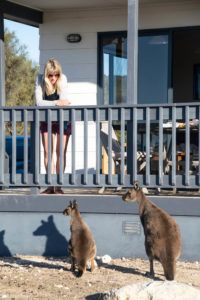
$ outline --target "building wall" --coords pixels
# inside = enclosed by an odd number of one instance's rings
[[[200,7],[200,3],[198,0],[184,1],[178,1],[160,1],[160,3],[144,3],[140,5],[139,22],[139,29],[146,29],[178,27],[199,26],[200,24],[199,13]]]
[[[24,213],[4,212],[0,214],[0,255],[6,255],[8,252],[12,255],[18,254],[31,255],[58,256],[68,255],[66,250],[68,242],[70,238],[70,217],[66,217],[59,213]],[[82,214],[83,218],[89,226],[93,234],[97,247],[97,255],[102,256],[107,254],[114,258],[120,258],[120,257],[148,259],[145,253],[143,228],[140,222],[139,216],[135,215],[113,214],[86,214]],[[200,244],[199,240],[200,230],[200,217],[175,217],[175,218],[180,227],[182,239],[182,251],[179,260],[200,261]],[[136,232],[124,233],[124,223],[133,224],[136,228]],[[12,225],[10,221],[12,219]]]
[[[39,255],[50,256],[60,256],[67,255],[66,251],[68,242],[70,238],[70,217],[66,217],[62,213],[71,200],[76,199],[82,216],[92,231],[97,247],[97,255],[108,254],[113,257],[139,257],[147,259],[144,246],[144,235],[138,212],[138,204],[135,202],[128,203],[122,200],[122,196],[118,195],[76,195],[73,191],[65,196],[53,195],[25,195],[11,194],[13,195],[2,194],[0,198],[0,255],[13,254]],[[150,200],[173,217],[177,222],[180,228],[182,240],[182,248],[180,260],[200,261],[200,197],[171,197],[149,196]]]

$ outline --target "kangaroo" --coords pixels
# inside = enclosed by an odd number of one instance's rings
[[[74,200],[73,203],[70,200],[70,205],[66,207],[62,214],[71,216],[70,225],[71,237],[68,244],[68,251],[72,261],[71,269],[74,273],[75,269],[75,262],[77,262],[78,268],[78,277],[81,277],[86,270],[86,265],[88,260],[92,261],[91,262],[91,271],[95,270],[95,264],[94,259],[96,255],[96,245],[91,232],[88,226],[81,217],[76,200]]]
[[[167,280],[174,280],[176,269],[176,261],[180,255],[181,251],[181,237],[179,228],[175,220],[163,210],[157,206],[145,196],[137,180],[134,184],[133,189],[130,189],[123,197],[123,201],[136,201],[139,206],[139,213],[141,222],[144,230],[145,240],[145,245],[146,253],[149,259],[150,263],[150,276],[154,277],[154,273],[153,262],[154,259],[158,260],[162,265],[164,270],[164,274]]]

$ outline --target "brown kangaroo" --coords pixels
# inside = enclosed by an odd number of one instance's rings
[[[154,277],[153,260],[155,259],[159,261],[162,265],[164,270],[164,274],[167,280],[174,280],[176,269],[176,261],[180,255],[181,249],[181,237],[179,228],[175,220],[163,210],[157,206],[151,201],[147,198],[140,187],[137,181],[134,184],[133,189],[130,189],[123,197],[123,201],[136,201],[139,206],[139,213],[141,222],[143,226],[145,238],[145,245],[146,253],[149,259],[150,263],[150,275]]]
[[[92,261],[91,262],[91,271],[95,270],[95,264],[94,259],[96,255],[96,245],[91,232],[88,226],[81,217],[76,200],[74,200],[73,203],[70,200],[70,205],[66,207],[62,214],[71,216],[70,225],[71,237],[68,244],[68,251],[72,261],[71,269],[74,273],[75,269],[75,262],[77,262],[78,268],[78,277],[81,277],[86,270],[86,265],[88,260]]]

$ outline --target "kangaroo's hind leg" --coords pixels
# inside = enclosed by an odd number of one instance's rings
[[[149,277],[154,278],[155,273],[154,275],[153,259],[151,258],[149,258],[150,266],[150,272],[146,272],[146,275]]]
[[[171,259],[167,261],[166,261],[163,263],[162,263],[164,271],[164,274],[167,280],[174,280],[176,269],[176,261],[172,259]]]

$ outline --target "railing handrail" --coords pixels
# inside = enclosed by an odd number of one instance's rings
[[[52,184],[56,185],[93,187],[94,186],[131,186],[134,180],[138,179],[142,185],[150,187],[165,187],[198,188],[200,185],[200,173],[198,165],[195,172],[191,173],[190,136],[191,132],[189,120],[194,119],[200,119],[200,104],[196,102],[192,103],[142,104],[103,105],[91,105],[59,107],[55,106],[34,106],[0,107],[0,138],[2,142],[0,149],[0,185],[44,186]],[[76,160],[74,155],[76,148],[76,134],[72,134],[72,147],[71,151],[72,159],[72,169],[71,173],[57,174],[41,174],[39,162],[40,143],[39,136],[39,121],[47,121],[45,122],[58,121],[63,127],[63,122],[70,121],[74,131],[78,121],[84,121],[83,133],[86,139],[83,146],[83,153],[84,165],[82,174],[78,174],[76,170]],[[32,156],[33,167],[29,173],[27,164],[28,150],[24,149],[24,174],[16,174],[16,122],[23,122],[25,130],[25,148],[29,147],[27,141],[28,137],[27,133],[28,121],[32,124],[32,149],[36,156],[36,160]],[[119,173],[113,174],[113,162],[111,128],[116,120],[118,122],[121,134],[121,155],[126,155],[123,144],[127,135],[126,163],[124,158],[118,162],[120,165]],[[177,161],[176,141],[177,133],[176,124],[177,120],[181,120],[186,124],[184,134],[185,144],[184,171],[177,173]],[[101,122],[108,121],[108,174],[103,174],[100,167],[101,151],[101,142],[100,138]],[[12,139],[12,164],[11,171],[5,174],[4,169],[5,158],[3,150],[5,146],[5,132],[4,127],[6,122],[12,122],[12,128],[13,132]],[[95,135],[96,151],[95,157],[96,163],[92,174],[89,173],[89,165],[90,161],[88,158],[90,145],[88,141],[90,137],[90,133],[88,125],[90,121],[94,122],[96,127]],[[172,123],[171,134],[171,163],[168,156],[165,160],[163,164],[163,145],[169,143],[165,138],[165,133],[163,128],[163,124],[170,120]],[[158,137],[158,144],[156,157],[157,163],[157,173],[152,173],[152,145],[152,126],[156,127],[156,133]],[[143,134],[143,145],[146,149],[142,159],[145,166],[144,172],[138,171],[138,143],[137,139],[139,134]],[[200,156],[200,149],[199,145],[200,137],[200,131],[198,127],[197,133],[198,145],[198,159]],[[166,168],[165,163],[167,163],[170,172],[166,173]],[[139,131],[142,125],[142,132]]]
[[[37,109],[41,110],[46,109],[78,109],[83,108],[81,109],[88,108],[92,108],[90,109],[98,108],[102,109],[107,108],[128,108],[139,107],[143,108],[148,107],[182,107],[191,106],[189,107],[195,106],[199,106],[200,104],[200,102],[198,101],[196,102],[186,102],[166,103],[158,104],[160,103],[148,104],[130,104],[126,103],[122,104],[104,105],[80,105],[60,106],[0,106],[0,110],[13,110],[11,109],[18,110],[25,109],[32,110]]]

